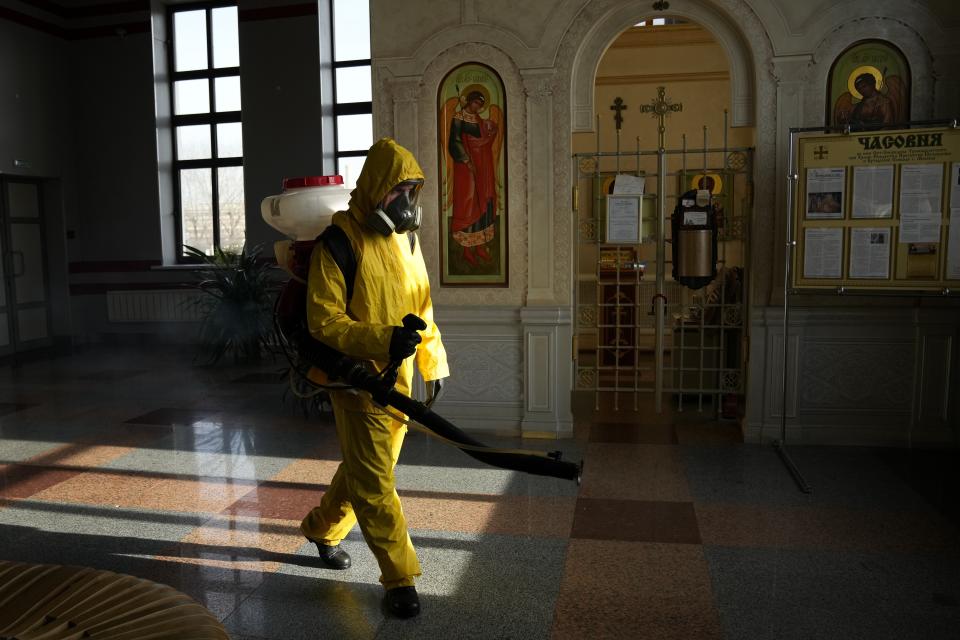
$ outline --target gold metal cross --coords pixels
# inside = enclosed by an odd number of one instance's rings
[[[682,111],[682,103],[672,104],[665,96],[665,87],[659,86],[657,98],[646,105],[641,105],[640,109],[642,113],[651,113],[653,117],[658,118],[659,148],[664,149],[664,139],[665,127],[664,122],[665,118],[669,113]]]

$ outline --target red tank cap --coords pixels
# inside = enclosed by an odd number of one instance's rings
[[[326,175],[324,176],[312,176],[292,178],[284,178],[282,185],[283,190],[306,187],[339,185],[343,185],[343,178],[339,175]]]

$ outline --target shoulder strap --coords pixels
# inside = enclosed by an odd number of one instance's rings
[[[357,261],[350,241],[343,229],[334,224],[330,224],[320,235],[318,239],[322,241],[340,269],[345,282],[348,303],[352,298],[357,268]]]

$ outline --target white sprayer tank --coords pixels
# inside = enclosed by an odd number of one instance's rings
[[[312,241],[330,224],[333,214],[347,208],[351,192],[344,186],[342,177],[338,175],[289,178],[283,179],[283,189],[280,194],[268,196],[261,201],[261,214],[266,223],[296,241]]]

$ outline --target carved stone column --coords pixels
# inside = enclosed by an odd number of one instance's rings
[[[790,165],[789,150],[790,128],[807,126],[807,119],[822,122],[822,113],[820,118],[804,113],[804,88],[807,83],[809,68],[813,57],[806,55],[780,56],[772,59],[772,72],[776,81],[776,150],[776,205],[772,215],[774,222],[773,246],[779,248],[773,252],[773,264],[769,265],[774,273],[773,291],[780,291],[775,297],[777,301],[782,303],[782,289],[786,232],[785,225],[787,175]]]
[[[392,83],[393,105],[393,138],[402,146],[413,152],[416,157],[420,158],[419,139],[419,101],[421,92],[419,80],[397,80]]]
[[[934,80],[935,112],[932,117],[937,119],[954,118],[960,117],[960,54],[939,54],[934,61]]]
[[[561,438],[573,436],[573,420],[570,404],[573,375],[573,362],[570,356],[570,346],[572,342],[572,321],[570,309],[563,307],[526,307],[520,310],[523,327],[523,372],[524,388],[521,432],[524,437]]]
[[[554,170],[553,93],[551,82],[555,74],[554,70],[533,70],[522,72],[526,102],[527,197],[528,219],[527,281],[526,305],[546,305],[555,304],[554,285],[554,232],[558,221],[554,209]]]
[[[572,418],[570,407],[573,369],[571,357],[572,331],[570,308],[557,306],[555,287],[555,239],[558,224],[567,224],[567,218],[555,210],[555,171],[554,92],[552,84],[556,74],[553,69],[521,71],[526,101],[526,139],[528,245],[527,250],[527,281],[525,307],[521,309],[521,320],[523,325],[524,401],[521,430],[524,437],[569,437],[572,433]]]

